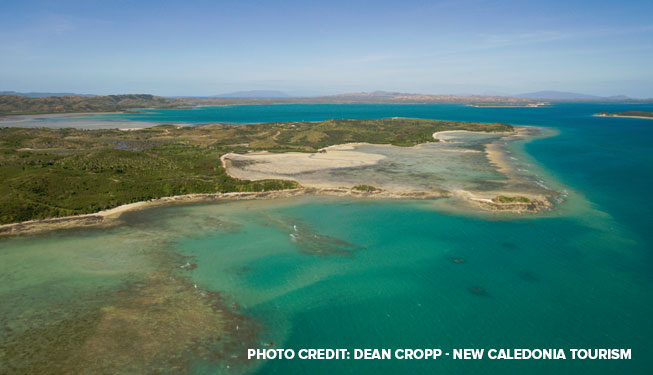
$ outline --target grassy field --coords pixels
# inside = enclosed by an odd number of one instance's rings
[[[196,127],[181,127],[165,125],[135,131],[108,130],[1,128],[0,134],[0,224],[94,212],[124,204],[179,194],[278,190],[297,187],[296,182],[279,180],[245,181],[229,177],[220,163],[219,157],[228,152],[244,152],[253,150],[314,152],[326,146],[350,142],[363,142],[409,146],[430,141],[434,132],[446,130],[468,130],[492,132],[513,130],[510,125],[463,122],[404,119],[383,119],[379,120],[332,120],[314,123],[304,122],[272,123],[238,126],[216,124]]]

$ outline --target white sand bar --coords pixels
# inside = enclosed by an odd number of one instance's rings
[[[228,153],[222,156],[223,165],[227,166],[230,174],[234,177],[251,179],[264,178],[270,178],[274,176],[290,175],[327,169],[356,168],[374,165],[387,157],[383,155],[352,151],[328,150],[320,153],[301,153],[297,152],[279,153],[260,152],[243,154]]]

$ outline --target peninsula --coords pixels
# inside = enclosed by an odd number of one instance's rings
[[[594,116],[601,117],[611,117],[628,118],[651,119],[653,119],[653,112],[639,111],[627,111],[623,112],[617,112],[613,113],[607,112],[600,112]]]
[[[171,108],[178,107],[179,103],[167,98],[145,94],[129,94],[125,95],[91,96],[60,96],[38,97],[29,97],[14,95],[0,95],[0,116],[13,115],[71,113],[114,112],[130,110],[141,108]]]
[[[4,182],[0,187],[0,223],[4,224],[93,213],[132,203],[182,195],[265,192],[300,188],[301,178],[236,178],[230,175],[220,159],[232,154],[230,164],[236,163],[238,157],[263,153],[281,156],[291,154],[316,155],[328,159],[331,146],[354,143],[409,147],[440,140],[433,135],[451,131],[467,131],[494,134],[513,134],[515,129],[509,124],[425,120],[395,118],[375,120],[332,120],[320,122],[282,122],[237,126],[220,124],[192,127],[164,125],[138,130],[103,130],[0,128],[0,175]],[[375,164],[383,156],[352,153],[336,160],[326,161],[325,166],[345,169]],[[367,181],[354,181],[346,191],[349,195],[362,194],[397,197],[391,189],[350,189]],[[434,196],[446,195],[451,192],[435,191]],[[253,162],[240,160],[240,166]],[[525,204],[520,199],[509,203]],[[419,195],[413,191],[407,196],[414,197]],[[302,167],[293,161],[296,169]]]
[[[136,110],[142,108],[176,108],[192,106],[211,106],[248,104],[252,105],[293,104],[470,104],[483,103],[487,105],[506,106],[524,106],[538,104],[535,100],[524,98],[473,95],[469,96],[453,95],[434,95],[390,92],[377,91],[369,93],[364,92],[312,97],[282,97],[266,98],[244,97],[164,97],[145,94],[112,95],[102,96],[49,96],[29,97],[17,95],[0,95],[0,116],[13,115],[68,113],[112,112]]]

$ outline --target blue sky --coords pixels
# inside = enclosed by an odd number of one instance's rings
[[[161,95],[209,95],[240,90],[281,90],[297,96],[373,90],[450,94],[517,93],[542,90],[574,91],[600,95],[626,94],[635,97],[653,97],[653,1],[383,1],[246,1],[48,1],[1,1],[0,6],[0,90],[94,93],[151,93]]]

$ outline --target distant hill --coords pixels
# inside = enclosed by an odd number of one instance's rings
[[[316,100],[320,100],[328,102],[353,103],[377,103],[381,104],[404,103],[426,104],[435,103],[454,103],[459,104],[482,103],[505,104],[525,104],[532,103],[533,100],[526,98],[518,98],[506,96],[465,95],[441,95],[378,91],[373,92],[362,92],[341,94],[314,98]]]
[[[121,111],[129,109],[142,108],[171,108],[177,106],[176,102],[170,99],[146,94],[134,94],[132,95],[120,95],[98,96],[87,97],[77,96],[45,97],[34,98],[12,95],[8,95],[0,96],[0,115],[61,113],[108,112]]]
[[[64,93],[60,93],[38,92],[27,92],[27,93],[12,91],[0,91],[0,95],[12,95],[26,97],[34,98],[51,97],[67,97],[71,96],[88,97],[96,96],[98,95],[90,94]]]
[[[606,97],[585,94],[579,93],[568,92],[554,91],[540,91],[536,92],[515,95],[515,97],[522,98],[536,99],[559,100],[629,100],[630,98],[626,96],[622,95]]]
[[[179,97],[174,100],[180,105],[220,105],[243,104],[434,104],[439,103],[462,104],[524,105],[535,103],[533,99],[498,96],[490,96],[474,95],[470,96],[458,95],[438,95],[392,92],[379,91],[373,92],[358,92],[324,96],[308,97],[244,97],[235,95],[245,95],[240,93],[224,94],[234,96],[198,97]]]
[[[219,98],[286,98],[290,96],[282,91],[274,90],[251,90],[249,91],[240,91],[228,93],[220,94],[212,97]]]
[[[360,92],[311,97],[289,97],[282,92],[258,90],[237,92],[211,97],[180,97],[168,98],[144,94],[136,95],[31,97],[13,95],[0,95],[0,115],[28,114],[110,112],[141,108],[173,108],[185,106],[207,105],[274,104],[464,104],[482,107],[504,107],[535,106],[542,101],[617,101],[633,103],[651,102],[652,99],[632,99],[624,96],[602,97],[580,94],[545,91],[520,95],[519,97],[508,96],[464,95],[439,95],[378,91],[372,92]]]

